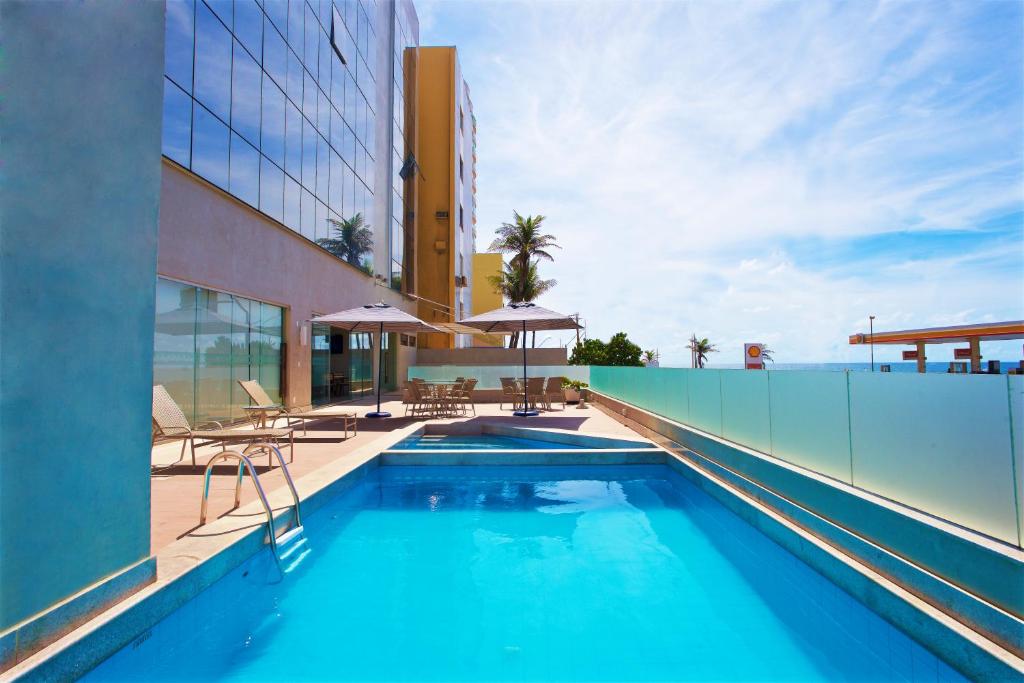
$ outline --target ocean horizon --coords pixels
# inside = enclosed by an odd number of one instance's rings
[[[767,370],[797,370],[840,371],[871,371],[871,362],[836,362],[814,363],[780,363],[766,363]],[[891,372],[908,373],[917,373],[917,365],[915,361],[875,361],[875,372],[881,371],[881,365],[890,365]],[[946,374],[950,361],[926,362],[926,373],[937,373]],[[743,364],[711,364],[705,365],[706,369],[743,369]],[[1018,368],[1020,361],[1000,361],[1001,367],[1001,374],[1006,374],[1009,368]],[[664,365],[660,367],[685,368],[689,366],[672,366]],[[987,360],[982,360],[982,368],[987,370]]]

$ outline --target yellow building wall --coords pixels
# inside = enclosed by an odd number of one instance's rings
[[[417,149],[416,156],[420,169],[418,176],[415,201],[416,261],[416,295],[428,301],[419,301],[418,317],[427,322],[455,322],[455,262],[454,225],[457,220],[455,189],[455,95],[456,53],[453,47],[417,47],[416,129]],[[419,334],[418,346],[422,348],[455,348],[453,335]],[[437,212],[447,212],[448,218],[437,218]]]
[[[500,308],[505,304],[502,295],[491,283],[489,277],[497,276],[503,271],[503,262],[502,255],[498,253],[474,253],[472,261],[472,270],[473,276],[471,300],[472,316]],[[489,346],[500,347],[504,345],[505,338],[499,335],[475,335],[474,340],[474,346]]]

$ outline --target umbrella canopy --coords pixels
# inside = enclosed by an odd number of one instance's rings
[[[578,329],[581,327],[574,318],[536,305],[531,302],[513,303],[504,307],[462,320],[459,324],[486,332],[522,332],[524,336],[523,343],[523,385],[524,397],[523,410],[514,412],[516,416],[527,417],[537,415],[537,410],[529,410],[527,390],[527,355],[525,337],[526,331]]]
[[[377,303],[358,307],[335,313],[314,317],[310,322],[320,324],[326,324],[353,332],[432,332],[445,333],[440,330],[399,309],[384,303]]]
[[[507,306],[462,320],[459,324],[481,330],[486,333],[533,331],[575,329],[581,328],[574,318],[539,306],[531,302],[513,303]]]
[[[376,304],[370,304],[331,314],[315,317],[309,322],[329,325],[352,332],[377,332],[380,358],[378,368],[377,397],[377,408],[375,412],[367,413],[367,417],[379,418],[390,417],[390,413],[380,411],[381,389],[384,364],[383,351],[383,334],[387,332],[433,332],[444,333],[444,332],[393,306],[381,302]]]

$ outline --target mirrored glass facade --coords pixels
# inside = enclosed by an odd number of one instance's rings
[[[163,155],[356,266],[372,271],[374,243],[387,245],[385,226],[375,241],[372,216],[375,168],[377,0],[167,0]],[[362,218],[363,231],[340,231],[341,225]]]
[[[246,419],[242,406],[249,405],[249,400],[238,384],[238,380],[256,379],[276,402],[281,400],[283,308],[277,306],[165,279],[160,277],[157,281],[154,359],[154,384],[163,384],[194,426],[210,421],[231,422]]]
[[[403,290],[403,275],[412,273],[411,262],[414,225],[411,217],[412,187],[415,183],[416,171],[413,165],[413,135],[411,81],[415,68],[415,51],[407,48],[415,48],[418,44],[418,36],[414,27],[415,17],[411,2],[397,0],[392,16],[393,46],[391,87],[393,100],[392,143],[391,210],[389,236],[390,270],[389,276],[391,288]],[[405,283],[405,291],[411,292],[415,289],[410,281]]]

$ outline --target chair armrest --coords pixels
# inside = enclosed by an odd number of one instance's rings
[[[196,428],[201,429],[207,427],[211,425],[215,426],[219,429],[223,430],[225,428],[221,422],[212,420],[200,424]]]

